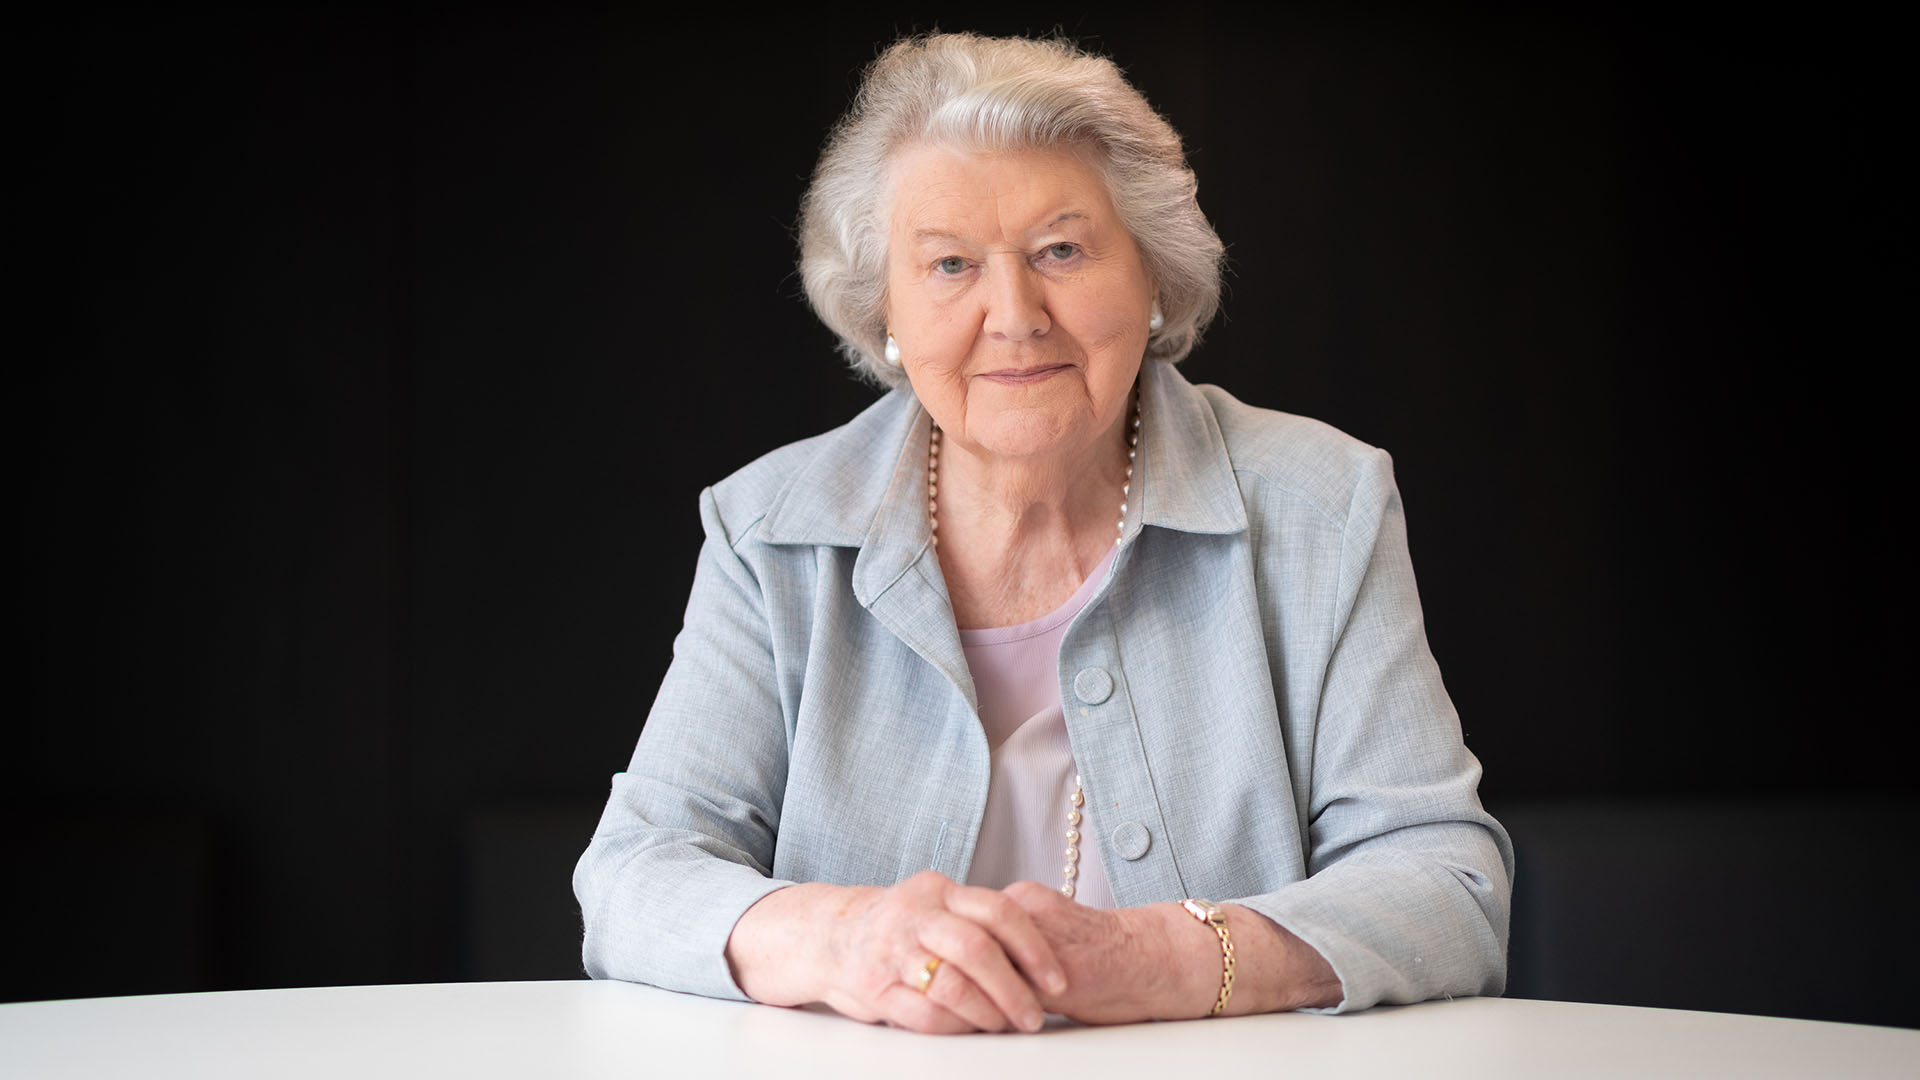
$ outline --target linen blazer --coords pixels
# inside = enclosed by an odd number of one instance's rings
[[[1498,993],[1504,985],[1512,845],[1476,796],[1481,766],[1468,750],[1426,639],[1389,456],[1314,420],[1246,406],[1214,386],[1194,387],[1169,363],[1145,361],[1140,375],[1142,438],[1118,556],[1059,646],[1059,688],[1076,762],[1099,834],[1084,838],[1123,907],[1195,896],[1252,907],[1298,935],[1330,961],[1345,991],[1336,1011],[1440,996]],[[740,999],[723,952],[734,923],[762,895],[794,881],[887,886],[927,867],[964,881],[987,799],[991,759],[949,599],[929,538],[925,470],[930,420],[909,392],[894,391],[839,429],[774,451],[701,494],[705,540],[673,660],[625,773],[615,775],[605,813],[575,872],[588,974]]]

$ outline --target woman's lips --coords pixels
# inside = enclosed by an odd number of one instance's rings
[[[1023,368],[1008,368],[982,373],[979,377],[986,380],[1009,385],[1022,385],[1042,381],[1070,368],[1068,364],[1054,364]]]

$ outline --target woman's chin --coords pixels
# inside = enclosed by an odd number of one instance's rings
[[[989,457],[1009,462],[1026,461],[1041,464],[1056,456],[1068,454],[1085,440],[1079,434],[1090,436],[1093,432],[1078,433],[1078,426],[1051,414],[1035,416],[996,417],[994,422],[984,426],[974,441],[980,452]]]

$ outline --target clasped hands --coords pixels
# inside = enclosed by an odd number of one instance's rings
[[[795,885],[771,893],[742,916],[728,943],[727,955],[741,989],[758,1001],[788,1005],[821,1001],[849,1017],[926,1032],[1037,1031],[1049,1011],[1092,1024],[1204,1015],[1212,1004],[1206,983],[1207,945],[1214,936],[1183,913],[1176,915],[1197,933],[1178,941],[1164,906],[1106,911],[1087,907],[1035,882],[1020,882],[1001,890],[961,885],[930,870],[887,888]],[[1197,949],[1199,985],[1187,986],[1182,974],[1195,965],[1175,963],[1175,948]]]

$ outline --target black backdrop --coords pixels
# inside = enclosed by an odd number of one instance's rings
[[[758,19],[727,11],[672,23],[621,8],[71,12],[29,21],[16,39],[15,218],[25,449],[26,702],[11,742],[8,997],[472,977],[461,840],[488,813],[595,802],[630,751],[676,632],[698,540],[696,492],[769,448],[841,422],[868,402],[798,298],[789,228],[814,152],[874,47],[902,29],[1063,30],[1112,55],[1187,137],[1206,208],[1232,252],[1226,311],[1186,370],[1256,403],[1320,417],[1395,453],[1434,648],[1486,769],[1487,801],[1885,798],[1912,807],[1911,706],[1892,704],[1912,646],[1902,398],[1891,373],[1910,364],[1911,189],[1887,29],[1831,15],[1814,24],[1494,6],[1247,14],[1198,2],[1129,15],[1039,4],[1012,15],[932,7]]]

